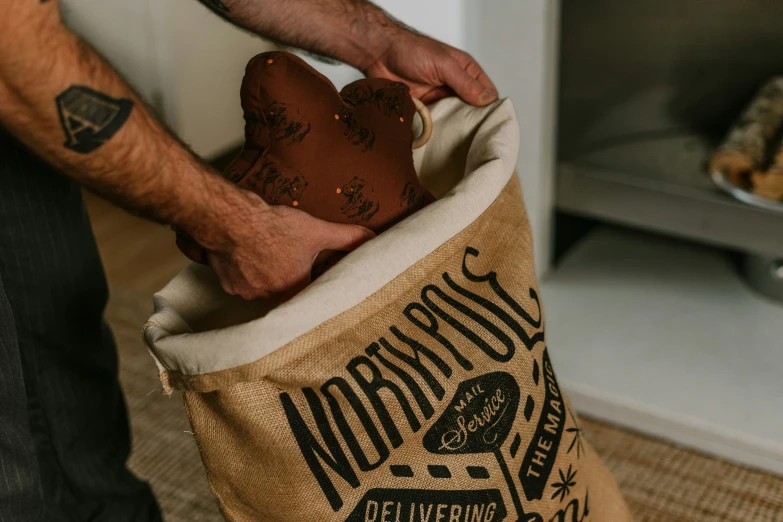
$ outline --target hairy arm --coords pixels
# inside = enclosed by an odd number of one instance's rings
[[[36,153],[85,186],[121,206],[153,220],[178,226],[211,252],[210,262],[227,291],[251,298],[282,294],[307,283],[313,259],[323,249],[340,249],[367,237],[356,227],[343,228],[320,222],[299,211],[267,206],[261,199],[226,182],[173,137],[149,112],[142,101],[101,56],[62,24],[57,0],[0,0],[0,123]]]
[[[0,21],[0,122],[36,153],[84,185],[124,207],[156,221],[175,224],[195,233],[208,244],[215,241],[208,230],[199,231],[199,214],[217,212],[232,199],[239,199],[237,190],[215,175],[153,118],[143,103],[107,62],[86,43],[62,25],[56,0],[40,4],[34,0],[0,0],[4,14]]]
[[[473,58],[464,52],[412,31],[368,0],[199,0],[218,14],[239,26],[276,41],[339,60],[355,67],[369,76],[389,78],[409,84],[412,95],[428,103],[455,93],[473,105],[485,105],[497,99],[498,94],[494,85]]]
[[[371,64],[388,46],[394,36],[400,35],[404,30],[375,5],[365,0],[199,0],[205,5],[221,16],[250,31],[279,42],[339,60],[365,71]]]

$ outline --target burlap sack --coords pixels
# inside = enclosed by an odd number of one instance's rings
[[[473,108],[451,98],[433,106],[434,134],[430,143],[415,154],[418,173],[439,200],[358,249],[297,297],[271,311],[225,296],[208,268],[192,265],[155,296],[156,313],[144,327],[144,337],[160,368],[163,385],[181,390],[213,491],[227,520],[235,521],[459,522],[532,521],[624,522],[631,519],[615,483],[581,433],[578,419],[565,400],[551,365],[533,265],[533,246],[518,179],[513,173],[518,151],[519,130],[511,102],[503,101],[486,108]]]

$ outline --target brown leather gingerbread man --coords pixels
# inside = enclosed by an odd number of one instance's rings
[[[270,204],[292,206],[328,221],[365,226],[378,234],[435,199],[419,182],[413,163],[411,148],[414,139],[412,125],[416,107],[405,84],[384,79],[369,78],[350,83],[339,93],[330,81],[295,55],[284,52],[269,52],[254,57],[248,64],[241,90],[241,100],[246,123],[244,148],[223,175],[242,188],[255,192]],[[178,234],[178,246],[192,259],[205,263],[206,255],[188,238]]]

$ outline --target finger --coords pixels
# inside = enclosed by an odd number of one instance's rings
[[[356,249],[362,244],[376,236],[370,229],[354,225],[348,225],[325,222],[321,222],[321,227],[318,231],[321,241],[321,248],[318,250],[333,250],[350,252]]]
[[[455,58],[447,61],[442,70],[443,79],[444,83],[450,87],[465,101],[475,106],[483,106],[489,104],[497,99],[497,92],[487,87],[480,81],[470,75],[467,71]]]
[[[497,98],[498,91],[495,85],[481,67],[471,55],[460,51],[455,50],[454,57],[463,69],[472,77],[478,81],[488,90],[493,93]]]

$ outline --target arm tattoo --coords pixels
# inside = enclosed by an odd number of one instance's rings
[[[84,86],[74,85],[59,94],[55,99],[60,122],[66,137],[65,147],[78,153],[87,154],[97,149],[117,133],[127,120],[133,107],[133,102],[128,99],[113,98]]]

